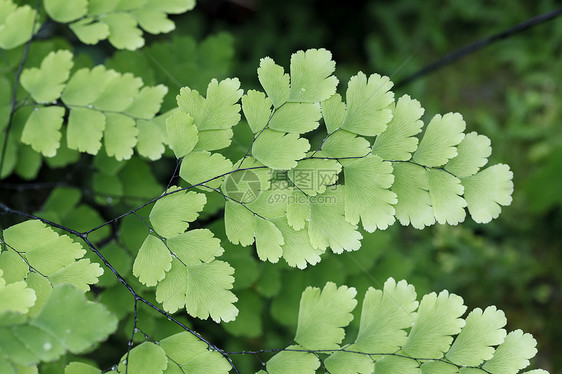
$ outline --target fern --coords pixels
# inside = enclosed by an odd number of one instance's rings
[[[222,183],[222,193],[226,199],[225,216],[226,232],[231,243],[249,245],[255,242],[259,259],[277,262],[282,256],[292,266],[303,268],[329,247],[336,253],[357,250],[360,245],[359,221],[367,232],[385,229],[395,221],[421,229],[436,222],[454,224],[464,221],[466,206],[476,222],[487,222],[499,215],[500,206],[511,203],[512,174],[508,166],[499,164],[480,171],[491,152],[489,139],[474,132],[465,137],[465,123],[459,114],[436,115],[428,124],[420,141],[415,137],[422,129],[421,117],[423,110],[418,102],[405,95],[394,105],[390,79],[375,74],[368,78],[361,72],[349,80],[346,105],[335,92],[337,79],[332,76],[335,64],[327,50],[311,50],[294,54],[291,60],[292,84],[288,75],[269,58],[262,59],[257,74],[267,94],[252,90],[242,97],[241,106],[248,124],[254,135],[250,151],[233,165],[220,154],[195,151],[202,142],[196,135],[206,131],[227,131],[239,121],[239,83],[233,79],[210,83],[205,100],[194,90],[182,89],[178,98],[179,111],[167,121],[168,136],[177,157],[183,157],[179,175],[191,185],[216,190],[221,184],[224,175],[252,174],[257,183],[243,185],[241,191],[236,183]],[[311,152],[309,140],[301,135],[316,129],[322,116],[326,125],[326,135],[317,149]],[[266,175],[280,170],[286,177],[286,185],[268,182]],[[252,193],[252,201],[238,200],[247,193]],[[336,184],[342,170],[345,182]],[[372,145],[366,137],[376,136]],[[274,241],[259,239],[275,237]]]
[[[60,145],[61,135],[60,131],[66,110],[68,110],[68,123],[66,129],[66,140],[68,148],[96,155],[101,147],[103,137],[105,152],[118,160],[129,159],[132,155],[141,129],[145,132],[159,132],[150,121],[160,109],[160,104],[167,91],[166,86],[142,87],[142,80],[129,74],[120,74],[100,66],[90,69],[79,69],[69,79],[73,55],[67,51],[57,51],[49,54],[42,62],[40,68],[25,69],[21,77],[22,86],[28,91],[35,102],[33,111],[25,123],[22,134],[22,142],[29,145],[36,151],[47,157],[55,156]],[[142,152],[146,156],[151,157],[152,153]],[[62,105],[57,105],[60,98]]]
[[[536,342],[531,335],[516,330],[506,334],[505,328],[506,320],[504,313],[492,306],[485,309],[475,308],[464,320],[462,316],[466,310],[462,298],[446,291],[424,295],[418,303],[415,288],[404,281],[397,282],[389,277],[381,291],[370,287],[365,294],[357,336],[352,343],[342,345],[345,335],[344,329],[354,317],[351,313],[357,304],[355,289],[328,282],[323,289],[309,287],[303,292],[300,304],[298,324],[295,339],[297,345],[293,345],[278,353],[267,362],[267,373],[315,373],[322,363],[327,372],[353,374],[378,372],[387,373],[517,373],[529,365],[529,361],[536,353]],[[534,369],[533,373],[547,372]]]
[[[466,309],[461,298],[445,291],[427,294],[418,302],[413,286],[389,279],[382,290],[366,290],[356,336],[349,327],[357,302],[355,288],[328,282],[323,289],[308,287],[302,294],[294,344],[280,349],[236,352],[220,349],[190,327],[183,315],[220,322],[242,321],[224,328],[236,335],[247,322],[258,336],[260,311],[247,308],[255,294],[245,289],[258,278],[254,249],[263,273],[255,289],[267,298],[281,290],[280,258],[293,268],[303,269],[329,259],[327,248],[336,254],[360,250],[364,232],[387,229],[396,222],[419,229],[438,223],[455,225],[466,220],[466,209],[476,223],[485,223],[499,216],[502,207],[511,204],[512,174],[507,164],[485,167],[491,154],[490,139],[474,132],[465,134],[465,122],[458,112],[434,116],[425,127],[421,119],[425,109],[407,94],[396,100],[389,77],[359,73],[350,78],[344,98],[337,93],[336,65],[330,52],[321,48],[293,53],[288,73],[269,56],[260,60],[257,76],[263,90],[242,91],[238,78],[212,79],[204,92],[198,87],[181,87],[173,109],[165,99],[170,89],[143,71],[136,76],[126,70],[127,51],[118,52],[106,65],[93,66],[56,43],[45,45],[43,53],[31,54],[34,66],[23,69],[31,47],[46,21],[67,25],[82,44],[95,44],[106,39],[117,49],[135,50],[144,46],[143,30],[152,34],[171,32],[175,26],[168,16],[193,9],[194,0],[132,1],[77,0],[43,0],[36,9],[7,0],[0,0],[0,49],[22,49],[23,56],[13,82],[0,77],[1,106],[0,119],[3,143],[0,165],[2,179],[14,170],[23,178],[34,179],[43,159],[52,167],[71,165],[83,153],[93,156],[92,192],[57,185],[38,212],[30,215],[0,202],[1,211],[29,219],[0,231],[0,373],[38,372],[41,364],[59,360],[66,373],[102,373],[95,365],[73,355],[88,353],[113,334],[127,334],[128,344],[113,367],[103,372],[152,373],[224,373],[238,370],[230,358],[238,353],[259,355],[278,352],[263,365],[269,373],[314,373],[321,368],[332,373],[518,373],[536,353],[534,338],[518,330],[506,334],[504,313],[493,307],[473,310],[463,319]],[[179,180],[163,189],[142,158],[153,160],[175,155]],[[112,209],[123,195],[143,204],[118,216]],[[107,220],[85,202],[87,192],[115,218]],[[176,48],[177,38],[169,44],[153,45],[151,52],[165,54]],[[224,207],[224,222],[204,228],[199,223],[211,215],[222,217]],[[142,315],[155,324],[150,334],[139,328]],[[172,324],[157,339],[158,321]],[[153,318],[139,303],[158,316]]]
[[[97,283],[99,277],[103,272],[99,265],[82,258],[86,251],[69,237],[65,235],[59,235],[39,221],[25,221],[3,231],[2,245],[8,248],[0,253],[0,314],[2,318],[0,346],[0,354],[3,358],[0,362],[0,367],[3,373],[17,373],[45,361],[51,361],[57,359],[68,351],[76,354],[86,351],[115,331],[118,319],[101,304],[87,301],[83,294],[89,289],[89,285]],[[84,324],[82,318],[88,320],[89,324]],[[27,233],[31,231],[35,234],[30,237]]]
[[[166,0],[155,3],[146,1],[127,1],[113,2],[93,0],[78,0],[69,5],[65,0],[45,0],[45,11],[55,22],[69,23],[69,27],[84,44],[96,44],[101,40],[107,39],[115,48],[135,50],[145,45],[139,26],[149,33],[154,34],[164,33],[172,31],[176,26],[166,15],[181,13],[191,10],[195,5],[195,0]]]

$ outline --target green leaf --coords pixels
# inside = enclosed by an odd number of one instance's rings
[[[490,360],[494,354],[494,346],[501,344],[504,340],[506,336],[506,332],[503,328],[507,322],[504,312],[500,310],[497,310],[495,306],[490,306],[483,311],[479,308],[474,309],[466,318],[466,324],[447,353],[445,357],[457,365],[468,366],[477,366],[486,360]]]
[[[0,0],[0,4],[2,5],[0,8],[0,24],[3,24],[8,16],[16,10],[17,8],[16,4],[14,4],[12,0]]]
[[[372,373],[374,365],[373,359],[369,356],[365,355],[351,353],[344,351],[336,351],[323,361],[327,371],[331,373],[345,374]]]
[[[12,361],[18,364],[27,366],[39,361],[37,355],[24,345],[24,343],[17,339],[14,333],[10,329],[0,328],[0,352],[2,352],[3,359],[0,363],[6,361],[9,363]],[[12,373],[15,373],[12,366]]]
[[[342,98],[339,94],[335,94],[328,99],[322,102],[321,107],[322,115],[324,119],[326,126],[328,134],[330,134],[340,129],[342,125],[346,115],[346,105],[342,102]]]
[[[194,8],[195,4],[195,0],[162,0],[155,3],[151,3],[150,8],[168,13],[176,14],[180,14],[190,10]]]
[[[284,217],[273,220],[278,229],[280,230],[284,240],[284,244],[282,245],[283,257],[290,267],[306,268],[308,264],[314,265],[320,262],[320,256],[325,250],[314,248],[310,242],[306,225],[303,226],[304,230],[296,231],[288,225],[287,221]]]
[[[172,192],[180,189],[180,187],[172,186],[166,192],[171,194],[159,199],[155,204],[151,211],[149,218],[152,225],[156,232],[161,236],[167,238],[183,233],[189,226],[189,222],[196,220],[206,203],[206,198],[204,194],[184,191],[173,193]]]
[[[14,251],[10,250],[6,250],[0,253],[0,272],[2,272],[1,276],[5,282],[3,284],[8,284],[19,281],[24,280],[28,275],[30,270],[28,265],[21,256]]]
[[[61,217],[61,224],[73,228],[79,232],[83,232],[93,227],[103,224],[104,220],[98,211],[94,209],[90,206],[85,204],[81,204],[73,209],[65,217]],[[88,235],[89,239],[94,243],[107,238],[110,234],[110,228],[106,225]]]
[[[31,95],[34,100],[39,103],[49,103],[59,98],[64,88],[64,83],[68,80],[70,72],[73,66],[73,55],[69,51],[63,50],[50,52],[42,61],[40,68],[32,68],[24,70],[21,77],[21,84]]]
[[[298,324],[295,337],[295,341],[305,348],[317,350],[328,349],[339,349],[339,345],[343,340],[345,333],[343,328],[347,326],[354,317],[351,313],[357,304],[356,297],[356,290],[345,286],[337,287],[333,282],[328,282],[322,290],[313,287],[309,287],[303,292],[300,303]]]
[[[537,352],[536,345],[536,341],[531,335],[520,330],[515,330],[508,334],[502,344],[499,345],[490,361],[485,362],[482,368],[493,374],[514,374],[529,365],[529,359],[533,358]]]
[[[284,244],[283,236],[280,230],[276,227],[274,223],[270,221],[257,216],[254,216],[254,222],[256,247],[259,259],[263,261],[269,261],[276,264],[283,253],[281,246]]]
[[[61,343],[71,352],[76,354],[86,351],[95,344],[103,340],[117,328],[117,320],[115,316],[107,311],[105,307],[99,304],[88,301],[82,293],[71,285],[59,285],[54,288],[44,307],[35,319],[31,320],[31,325],[39,328]]]
[[[198,185],[203,184],[213,188],[218,188],[221,184],[224,177],[220,176],[230,172],[232,168],[232,162],[221,155],[217,153],[212,153],[205,151],[194,151],[185,156],[182,161],[179,174],[181,178],[192,185]]]
[[[344,251],[354,251],[360,249],[362,236],[357,230],[357,226],[350,223],[345,220],[344,203],[344,186],[338,186],[337,189],[330,189],[316,197],[311,203],[311,211],[308,230],[311,244],[314,248],[325,249],[329,246],[334,253],[341,253]]]
[[[144,342],[130,350],[127,360],[127,353],[122,357],[118,368],[119,372],[126,372],[132,374],[140,374],[147,373],[162,374],[169,364],[169,361],[163,348],[151,342]]]
[[[105,13],[110,12],[116,9],[116,7],[121,3],[107,0],[89,0],[89,4],[88,13],[90,15],[99,15]],[[123,5],[131,5],[131,3],[127,2]]]
[[[387,108],[394,101],[394,93],[389,89],[393,86],[388,77],[372,74],[367,81],[366,74],[359,73],[350,79],[346,94],[347,104],[347,109],[345,118],[341,128],[360,135],[369,136],[373,136],[381,134],[386,128],[388,123],[392,118],[392,111]]]
[[[136,118],[143,119],[151,119],[159,112],[161,104],[165,95],[167,94],[168,88],[163,85],[151,86],[153,87],[146,86],[142,88],[129,107],[125,111],[125,113]]]
[[[216,130],[207,130],[199,131],[198,135],[200,139],[194,148],[195,151],[202,151],[200,150],[210,151],[222,149],[227,147],[231,144],[231,140],[233,136],[233,131],[230,129],[220,129]]]
[[[15,48],[25,43],[31,39],[33,32],[36,13],[30,6],[26,5],[16,8],[11,1],[3,1],[0,5],[10,7],[6,16],[0,25],[0,48],[6,50]],[[34,28],[38,28],[38,23]]]
[[[188,266],[211,262],[217,257],[223,254],[224,250],[220,244],[220,240],[214,237],[211,231],[207,229],[195,229],[172,237],[167,240],[167,244],[170,249],[182,263]]]
[[[73,210],[80,201],[82,195],[78,189],[70,187],[57,187],[51,193],[43,205],[43,211],[48,212],[54,212],[61,217],[65,216]]]
[[[74,108],[70,110],[67,131],[67,144],[69,148],[95,155],[101,147],[101,141],[105,127],[106,121],[106,117],[100,112],[91,109],[83,108]]]
[[[164,141],[161,131],[153,121],[140,120],[137,121],[138,139],[136,147],[139,154],[148,158],[151,160],[159,160],[164,152],[165,152]]]
[[[377,228],[383,230],[393,223],[395,211],[393,205],[397,203],[396,194],[387,189],[391,187],[394,180],[392,164],[384,161],[378,156],[369,155],[365,158],[355,160],[344,168],[345,180],[345,216],[347,221],[353,224],[358,224],[360,217],[365,231],[372,232]]]
[[[260,60],[260,65],[258,69],[258,78],[268,97],[275,108],[278,108],[286,102],[289,98],[289,91],[290,89],[289,84],[290,80],[289,75],[284,73],[284,69],[280,66],[275,64],[275,63],[270,57],[265,57]]]
[[[4,350],[7,354],[8,362],[12,361],[29,369],[33,365],[39,363],[39,361],[50,361],[57,358],[66,351],[60,341],[44,331],[34,326],[30,326],[29,323],[14,326],[10,329],[2,329],[0,341],[0,350]],[[6,347],[7,340],[12,340],[11,347]],[[24,368],[20,368],[17,373],[25,373]],[[31,371],[31,373],[37,373],[37,371]]]
[[[119,80],[119,74],[112,70],[107,70],[103,65],[99,65],[91,69],[80,69],[73,74],[67,84],[62,95],[62,100],[67,106],[87,106],[92,109],[91,104],[103,94],[109,96],[109,102],[116,101],[120,103],[118,108],[125,107],[131,103],[128,95],[126,98],[124,104],[120,104],[124,97],[114,96],[111,91],[103,92],[109,83],[115,80]],[[96,108],[103,110],[103,106]],[[131,94],[129,90],[125,94]],[[131,93],[135,94],[134,88]]]
[[[31,146],[35,151],[40,153],[47,157],[51,157],[55,156],[60,144],[61,135],[60,130],[65,112],[65,108],[52,106],[53,107],[45,107],[35,108],[27,120],[24,127],[21,139],[23,143]]]
[[[56,232],[48,228],[41,222],[37,220],[29,220],[9,227],[3,231],[4,241],[6,243],[20,252],[25,252],[37,246],[41,245],[45,242],[56,240],[59,236]],[[35,235],[29,235],[28,232],[33,232]]]
[[[322,151],[326,156],[336,158],[343,157],[341,158],[350,157],[366,157],[371,151],[370,144],[364,137],[357,136],[353,133],[340,129],[328,137],[322,146]]]
[[[38,153],[34,151],[31,147],[25,145],[21,145],[18,150],[17,161],[15,170],[18,175],[24,179],[28,180],[32,180],[36,178],[38,174],[42,164],[42,156]]]
[[[315,374],[317,369],[320,367],[320,362],[317,356],[308,352],[290,351],[293,350],[303,350],[303,348],[297,345],[293,345],[286,348],[287,350],[278,353],[267,362],[267,373],[272,374],[290,374],[294,373],[307,374]]]
[[[104,133],[104,144],[108,156],[115,157],[118,161],[131,159],[133,153],[133,149],[137,143],[138,130],[133,119],[122,114],[112,113],[106,113],[106,123]]]
[[[288,177],[298,190],[303,192],[310,196],[314,196],[319,193],[322,193],[326,190],[327,186],[333,185],[337,182],[338,176],[342,169],[342,165],[335,160],[319,159],[304,159],[306,160],[299,161],[296,167],[290,170],[287,174]]]
[[[271,113],[271,101],[261,92],[254,90],[249,90],[242,98],[242,109],[249,126],[253,133],[258,133],[269,124]]]
[[[170,313],[174,313],[185,306],[186,301],[185,297],[187,284],[187,267],[174,257],[171,263],[171,268],[166,274],[164,279],[159,282],[156,289],[156,300],[162,304],[163,309]]]
[[[65,368],[64,374],[101,374],[101,370],[97,368],[87,364],[80,362],[70,362]]]
[[[71,29],[82,43],[89,44],[91,45],[96,44],[101,40],[106,39],[110,34],[110,29],[108,25],[104,23],[100,22],[96,22],[93,18],[86,17],[70,24]]]
[[[47,13],[53,20],[62,23],[66,23],[77,19],[82,17],[82,16],[86,15],[88,7],[88,0],[77,0],[70,2],[63,0],[44,0],[44,6]]]
[[[415,360],[409,359],[405,357],[395,356],[385,356],[380,359],[376,361],[375,365],[374,370],[377,374],[392,374],[396,373],[405,374],[416,374],[420,373],[419,364]]]
[[[94,90],[98,90],[102,88],[101,92],[96,96],[93,105],[98,110],[114,112],[121,112],[129,108],[134,101],[134,98],[139,94],[139,90],[143,83],[141,79],[129,73],[123,74],[119,74],[111,70],[103,71],[95,71],[95,67],[90,74],[90,80],[100,74],[103,81],[97,84],[94,83]]]
[[[175,29],[175,24],[170,20],[169,20],[164,12],[161,12],[150,9],[141,8],[139,9],[135,9],[132,13],[141,27],[148,32],[154,34],[163,33],[167,33]]]
[[[26,260],[38,271],[44,275],[49,276],[67,265],[71,264],[77,259],[82,258],[86,252],[79,243],[74,242],[71,238],[65,235],[61,236],[57,236],[55,239],[46,241],[31,248],[24,248]],[[18,248],[17,243],[11,244],[14,248]],[[48,227],[43,230],[50,230]]]
[[[428,294],[423,297],[418,310],[416,319],[409,334],[408,339],[402,348],[405,353],[412,357],[416,357],[433,358],[438,359],[443,357],[443,353],[447,352],[453,339],[452,336],[459,333],[466,322],[461,317],[466,310],[461,297],[451,294],[444,290],[438,294],[432,293]]]
[[[421,370],[421,374],[456,374],[463,373],[462,368],[461,371],[455,366],[445,362],[437,361],[430,361],[424,363],[420,366]]]
[[[147,286],[154,286],[165,277],[165,272],[171,269],[172,257],[170,251],[162,240],[152,235],[148,235],[139,250],[133,265],[133,273],[139,280],[139,281]]]
[[[513,193],[513,174],[508,165],[502,164],[497,164],[483,170],[472,176],[462,179],[461,182],[464,187],[464,197],[467,203],[469,211],[474,221],[480,223],[486,223],[498,217],[501,210],[500,206],[506,206],[511,204],[512,200],[511,194]]]
[[[51,284],[70,283],[85,291],[89,289],[88,285],[97,283],[97,278],[103,274],[103,270],[96,264],[92,264],[86,259],[74,262],[83,257],[85,251],[80,244],[75,242],[68,236],[64,235],[60,236],[50,228],[38,221],[26,221],[19,224],[12,226],[4,231],[4,241],[24,256],[28,264],[38,271],[42,276],[46,276]],[[34,232],[34,237],[30,238],[29,232]]]
[[[234,320],[238,313],[238,309],[232,304],[238,300],[230,290],[234,281],[233,273],[234,269],[226,262],[216,260],[211,262],[187,267],[187,276],[186,309],[189,314],[204,320],[210,316],[215,322],[225,321],[226,322]]]
[[[330,52],[324,49],[310,49],[306,51],[299,51],[292,54],[290,67],[291,83],[290,92],[288,101],[295,102],[307,102],[311,103],[324,101],[334,94],[339,80],[331,74],[335,71],[335,63]]]
[[[448,113],[443,116],[439,115],[434,116],[427,126],[423,137],[420,142],[417,150],[413,156],[413,160],[418,163],[426,166],[437,167],[445,165],[451,159],[458,155],[456,147],[463,139],[466,125],[461,115],[457,113]]]
[[[393,170],[395,179],[391,189],[397,196],[397,202],[395,206],[396,217],[402,225],[406,225],[411,224],[414,228],[421,229],[435,223],[435,217],[431,203],[431,199],[428,190],[429,188],[427,176],[425,169],[417,165],[406,163],[393,163]]]
[[[271,170],[267,168],[262,164],[252,157],[245,157],[242,169],[240,168],[242,161],[235,162],[235,167],[230,174],[225,177],[225,181],[222,185],[222,189],[226,196],[237,202],[250,203],[258,198],[262,191],[267,190],[270,186]]]
[[[321,113],[319,105],[316,103],[287,103],[277,109],[269,122],[269,128],[279,131],[285,132],[302,134],[316,129],[319,125],[318,121],[321,119]]]
[[[98,279],[104,272],[102,268],[96,263],[90,263],[90,259],[83,259],[77,262],[73,262],[54,273],[49,278],[49,279],[53,285],[60,284],[72,284],[85,293],[90,290],[89,285],[97,283]]]
[[[411,157],[411,153],[417,149],[418,143],[418,138],[414,136],[420,133],[424,123],[420,119],[424,112],[424,110],[418,101],[411,98],[407,95],[400,97],[397,103],[390,106],[392,113],[392,119],[384,132],[377,136],[373,146],[373,153],[386,160],[408,161]]]
[[[25,281],[14,282],[7,285],[3,277],[2,278],[3,272],[0,268],[0,313],[11,311],[24,314],[28,312],[31,307],[36,303],[36,296],[34,290],[28,287]]]
[[[145,42],[142,36],[142,31],[138,28],[136,19],[130,13],[123,13],[112,13],[108,14],[103,18],[103,22],[109,27],[109,42],[115,47],[119,49],[135,50],[144,46]]]
[[[229,241],[234,244],[239,244],[243,246],[251,245],[254,241],[254,215],[246,208],[242,205],[227,199],[225,206],[225,215],[224,219],[225,223],[225,230]]]
[[[218,374],[223,373],[227,373],[231,370],[231,366],[227,361],[219,352],[215,351],[209,350],[207,344],[188,332],[180,332],[161,340],[159,345],[165,352],[168,359],[168,368],[165,373],[182,373],[199,374],[214,373]],[[171,368],[177,368],[176,372]]]
[[[44,158],[43,161],[52,169],[65,167],[73,163],[77,162],[80,157],[80,153],[75,150],[71,150],[67,145],[66,133],[62,132],[61,136],[60,145],[55,156],[48,158]]]
[[[464,178],[475,174],[487,163],[487,159],[491,154],[492,151],[490,139],[483,135],[479,135],[475,132],[471,132],[465,136],[465,137],[457,147],[458,155],[452,159],[445,165],[445,169],[459,178]]]
[[[407,339],[406,329],[410,328],[416,316],[415,311],[418,307],[415,289],[404,280],[397,282],[392,278],[390,278],[384,283],[383,290],[379,290],[369,287],[365,295],[362,309],[358,335],[356,341],[350,346],[348,350],[367,352],[394,352],[404,345]]]
[[[310,217],[310,206],[308,198],[302,192],[297,189],[292,189],[294,190],[288,192],[285,196],[287,201],[287,222],[291,228],[298,231],[304,229],[307,221]]]
[[[466,201],[461,196],[464,190],[459,179],[446,172],[439,170],[426,170],[430,197],[436,221],[441,224],[447,223],[451,225],[455,225],[464,221],[466,214],[464,209],[467,205]]]
[[[219,83],[215,78],[208,85],[206,98],[203,98],[196,90],[192,90],[187,87],[182,88],[177,98],[179,108],[193,118],[195,124],[199,130],[228,129],[236,125],[240,120],[240,105],[236,103],[242,98],[243,91],[240,89],[240,81],[236,78],[223,80]]]
[[[258,198],[251,202],[244,205],[247,207],[253,212],[259,214],[267,219],[272,219],[277,218],[284,217],[286,212],[286,204],[281,199],[277,200],[276,198],[278,194],[275,189],[263,191],[258,197]]]
[[[307,151],[311,148],[309,143],[306,139],[298,137],[298,134],[285,133],[269,129],[265,129],[255,141],[252,147],[252,155],[259,161],[265,165],[273,169],[277,169],[286,170],[294,168],[297,164],[297,160],[304,158]]]
[[[175,155],[178,159],[186,155],[191,152],[199,140],[197,127],[194,125],[192,117],[185,113],[180,111],[176,111],[171,116],[166,119],[166,128],[167,130],[170,148],[173,150]]]
[[[51,283],[46,278],[42,276],[37,273],[29,273],[27,279],[27,283],[29,287],[35,291],[36,301],[34,305],[30,310],[28,314],[30,316],[36,316],[40,312],[47,301],[53,289]]]

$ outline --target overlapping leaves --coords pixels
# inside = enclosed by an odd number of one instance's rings
[[[80,41],[86,44],[96,44],[102,40],[108,39],[113,46],[119,49],[136,50],[144,45],[141,28],[152,34],[165,33],[175,30],[175,24],[168,18],[168,14],[176,14],[183,13],[194,8],[195,0],[164,0],[156,2],[145,0],[132,2],[124,1],[77,0],[70,3],[64,0],[45,0],[44,5],[48,15],[57,22],[68,23]]]
[[[98,264],[92,263],[86,258],[82,258],[86,252],[82,245],[74,241],[68,236],[59,234],[39,221],[35,220],[30,220],[10,227],[3,231],[3,240],[7,247],[0,255],[1,261],[1,267],[4,271],[4,278],[8,277],[10,283],[26,280],[30,286],[30,280],[37,285],[36,294],[39,301],[43,300],[50,291],[49,289],[58,284],[71,284],[85,292],[89,289],[89,285],[97,283],[97,278],[104,273]],[[28,234],[33,231],[33,235]]]
[[[66,235],[59,235],[39,221],[31,220],[12,226],[3,231],[2,248],[0,255],[0,316],[2,321],[0,328],[0,368],[3,373],[16,373],[15,368],[34,370],[40,362],[55,360],[67,352],[77,354],[89,350],[97,343],[107,338],[117,328],[117,318],[102,305],[87,300],[83,293],[89,289],[89,285],[97,283],[99,277],[103,272],[99,265],[82,258],[86,251]],[[84,324],[84,319],[90,323]]]
[[[36,11],[32,9],[29,5],[17,6],[12,0],[0,0],[0,48],[5,49],[10,49],[15,48],[27,42],[32,37],[33,33],[37,28],[36,19]]]
[[[175,29],[175,23],[168,18],[168,14],[180,14],[190,10],[195,6],[195,0],[163,0],[156,2],[147,0],[133,1],[74,0],[70,2],[63,0],[44,0],[43,5],[48,16],[54,21],[61,23],[68,23],[70,28],[76,35],[80,41],[86,44],[96,44],[100,41],[107,39],[115,48],[122,49],[135,50],[143,46],[145,42],[141,28],[145,31],[152,34],[167,33]],[[11,0],[1,0],[0,5],[0,49],[10,49],[20,46],[29,40],[39,25],[36,18],[36,11],[28,5],[18,6]]]
[[[234,270],[228,263],[215,259],[224,252],[219,241],[209,229],[199,229],[187,230],[190,222],[195,221],[206,202],[205,194],[187,191],[172,186],[162,198],[156,202],[149,216],[151,226],[149,234],[141,245],[133,265],[133,274],[146,286],[156,286],[156,300],[161,303],[166,311],[173,312],[185,307],[188,313],[196,317],[204,319],[210,317],[217,322],[234,320],[239,310],[232,304],[238,299],[230,290],[234,281],[232,275]]]
[[[476,222],[487,222],[499,215],[501,205],[507,205],[511,202],[512,174],[506,165],[496,165],[481,171],[491,152],[489,139],[475,133],[464,134],[465,123],[459,114],[436,115],[428,124],[420,138],[416,137],[423,129],[422,115],[424,111],[420,104],[406,95],[395,102],[389,79],[374,73],[370,76],[360,73],[350,79],[346,93],[347,104],[335,91],[337,80],[332,75],[335,65],[328,51],[322,49],[296,52],[291,59],[290,76],[270,58],[261,59],[257,74],[265,92],[251,90],[241,97],[241,107],[237,102],[241,95],[238,81],[233,79],[210,83],[206,98],[187,88],[182,89],[178,98],[179,112],[169,119],[168,131],[186,140],[173,146],[177,156],[184,157],[180,174],[184,180],[201,188],[218,189],[227,173],[255,173],[256,187],[223,186],[221,190],[226,197],[225,224],[229,241],[248,245],[255,242],[260,259],[275,262],[283,256],[292,266],[304,267],[329,247],[336,253],[357,250],[360,245],[359,224],[368,232],[386,228],[395,222],[420,228],[436,223],[458,224],[466,218],[466,207]],[[254,136],[248,154],[232,166],[222,155],[197,151],[197,131],[227,131],[239,121],[241,109]],[[310,140],[303,135],[318,128],[323,117],[327,132],[319,147],[311,151]],[[246,196],[240,188],[252,193],[253,201],[241,201],[236,196]],[[265,168],[270,177],[265,181],[256,174],[264,174]],[[263,240],[264,236],[275,240]]]
[[[121,74],[99,65],[91,69],[83,68],[71,73],[74,58],[70,52],[62,50],[51,53],[45,57],[39,67],[24,70],[21,79],[21,84],[30,94],[35,106],[24,126],[21,139],[23,143],[30,145],[33,149],[47,157],[54,157],[60,147],[65,114],[68,112],[68,122],[64,128],[67,148],[96,155],[103,145],[107,154],[119,160],[128,159],[132,156],[135,145],[140,154],[153,159],[159,158],[164,151],[162,134],[163,130],[152,120],[158,112],[167,88],[162,85],[152,87],[144,86],[142,80],[130,74]]]
[[[507,334],[504,328],[507,322],[504,313],[492,306],[483,310],[476,308],[463,320],[462,316],[466,310],[461,297],[446,292],[426,294],[418,303],[415,288],[404,281],[397,282],[389,277],[381,291],[370,287],[364,297],[358,333],[352,343],[341,345],[345,335],[344,330],[352,319],[351,312],[357,303],[355,299],[355,289],[344,286],[338,287],[329,281],[323,289],[308,287],[302,295],[295,341],[297,345],[290,346],[270,359],[267,364],[267,372],[272,374],[293,372],[306,373],[315,373],[322,358],[324,366],[328,372],[351,374],[370,373],[466,373],[501,373],[516,374],[529,365],[529,361],[536,353],[536,341],[529,335],[517,330]],[[329,356],[319,356],[319,352]]]

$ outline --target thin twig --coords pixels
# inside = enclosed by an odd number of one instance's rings
[[[411,75],[399,81],[395,86],[395,88],[404,86],[449,64],[467,55],[477,51],[492,44],[501,40],[506,39],[514,35],[537,25],[553,19],[561,15],[562,15],[562,8],[559,8],[550,12],[531,18],[508,29],[458,49],[442,57],[434,62]]]

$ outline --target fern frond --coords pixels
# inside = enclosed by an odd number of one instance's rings
[[[368,77],[361,72],[350,79],[346,95],[347,105],[334,90],[338,80],[331,76],[335,65],[329,52],[322,50],[310,50],[292,55],[290,76],[270,58],[261,59],[257,74],[266,93],[251,90],[241,98],[242,110],[254,135],[246,156],[231,169],[221,155],[192,152],[184,156],[180,176],[190,183],[216,189],[221,185],[222,175],[240,173],[253,156],[270,173],[270,180],[263,185],[263,178],[255,177],[257,186],[245,185],[239,189],[222,185],[221,192],[226,198],[225,224],[228,237],[234,244],[251,245],[260,234],[256,227],[270,228],[277,238],[272,244],[258,239],[256,246],[260,258],[274,262],[281,256],[302,267],[302,259],[312,259],[330,247],[336,252],[359,249],[361,236],[357,229],[360,223],[367,232],[390,227],[395,221],[420,229],[436,223],[457,225],[466,218],[466,207],[476,222],[486,222],[499,215],[500,206],[510,204],[512,190],[511,173],[507,166],[500,165],[478,172],[491,152],[488,138],[474,133],[464,135],[465,123],[459,114],[436,115],[426,127],[422,137],[416,138],[424,126],[420,118],[424,110],[416,100],[404,95],[395,104],[390,79],[375,74]],[[237,80],[211,81],[206,100],[192,90],[184,87],[178,97],[179,108],[202,130],[211,126],[213,118],[222,118],[212,129],[231,128],[238,119],[239,84]],[[312,251],[306,250],[307,255],[296,257],[284,237],[306,227]],[[309,152],[310,142],[302,135],[317,128],[322,116],[328,132],[317,149]],[[188,127],[177,126],[172,130],[177,137],[188,138]],[[253,193],[255,202],[249,204],[237,199],[245,194],[240,189]],[[308,248],[304,237],[299,233],[299,241]],[[282,182],[275,181],[274,175],[283,175]],[[204,174],[195,164],[205,164]],[[271,213],[280,204],[281,214]],[[196,141],[193,133],[187,144]],[[259,193],[268,198],[255,198]],[[284,230],[274,229],[278,223]],[[372,142],[364,136],[375,137]]]
[[[338,288],[332,283],[327,283],[323,289],[308,287],[302,294],[295,340],[298,344],[286,348],[268,361],[266,370],[272,374],[293,372],[314,373],[321,361],[328,372],[349,374],[372,373],[423,373],[432,374],[455,373],[501,373],[516,374],[529,365],[529,361],[536,353],[536,342],[531,335],[518,330],[505,334],[506,319],[504,313],[492,306],[483,311],[477,307],[464,320],[462,316],[466,310],[461,297],[445,292],[426,294],[418,304],[414,287],[403,281],[397,282],[390,277],[381,291],[370,287],[365,294],[357,336],[351,344],[340,345],[344,338],[344,329],[351,320],[351,312],[356,304],[354,290],[343,286]]]
[[[68,109],[68,123],[66,127],[66,141],[68,148],[82,152],[97,154],[102,146],[102,138],[106,154],[119,160],[130,159],[133,153],[133,149],[142,138],[143,144],[137,148],[141,154],[151,158],[159,158],[164,150],[161,142],[148,141],[147,133],[155,133],[157,138],[159,130],[151,122],[160,109],[160,105],[167,92],[167,87],[160,85],[152,87],[144,86],[142,80],[130,74],[121,74],[100,65],[91,69],[79,69],[70,76],[70,72],[73,65],[72,54],[67,51],[52,52],[44,58],[39,68],[31,68],[23,71],[21,79],[22,86],[28,91],[35,103],[35,110],[31,113],[24,126],[21,141],[47,157],[54,157],[61,144],[61,129]],[[155,146],[160,151],[154,151]]]

